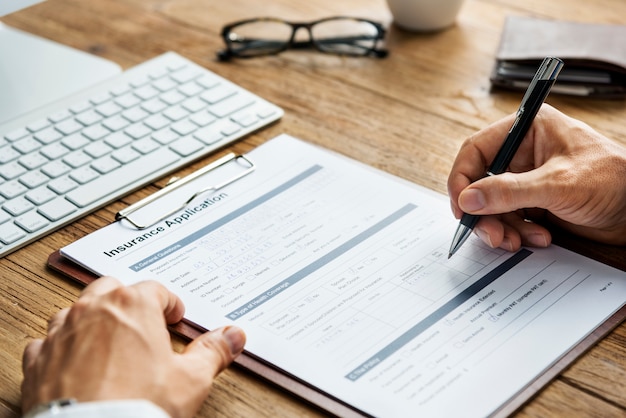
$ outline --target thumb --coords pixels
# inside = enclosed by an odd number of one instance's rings
[[[550,203],[555,197],[551,191],[547,180],[548,176],[542,176],[540,168],[529,172],[519,173],[508,172],[483,178],[471,184],[460,193],[458,201],[459,207],[466,213],[481,215],[500,214],[512,212],[519,209],[539,207],[545,209],[550,207]]]
[[[227,326],[201,335],[187,345],[183,353],[189,364],[194,364],[194,368],[203,376],[209,375],[215,377],[229,365],[243,350],[246,340],[246,336],[242,329],[234,326]]]

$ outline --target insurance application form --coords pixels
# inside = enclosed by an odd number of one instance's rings
[[[233,323],[247,331],[247,351],[369,415],[384,417],[411,416],[487,416],[498,409],[623,306],[626,300],[626,273],[557,247],[506,252],[486,246],[473,238],[450,260],[446,254],[456,226],[447,197],[283,134],[246,155],[255,164],[254,172],[217,190],[199,196],[186,207],[141,231],[120,220],[62,249],[63,255],[99,274],[114,275],[127,284],[155,278],[181,297],[187,307],[185,318],[209,330]],[[216,169],[146,209],[155,212],[179,204],[180,200],[243,169],[234,159],[233,164]]]

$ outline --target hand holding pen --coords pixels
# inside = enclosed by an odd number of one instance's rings
[[[522,100],[513,123],[501,147],[490,166],[485,175],[490,176],[503,173],[507,168],[533,122],[536,115],[548,94],[558,75],[563,65],[560,59],[552,57],[547,57],[543,61],[531,82]],[[463,214],[459,225],[453,239],[449,252],[449,258],[462,246],[469,236],[481,217],[477,215]]]

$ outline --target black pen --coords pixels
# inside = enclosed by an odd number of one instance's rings
[[[563,61],[554,57],[546,57],[541,64],[529,85],[516,114],[516,118],[505,139],[502,146],[496,155],[485,176],[498,175],[506,170],[515,154],[549,92],[563,66]],[[453,239],[449,252],[448,259],[460,248],[470,235],[480,217],[479,215],[463,214]]]

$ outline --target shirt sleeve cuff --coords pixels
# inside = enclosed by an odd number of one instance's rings
[[[164,410],[148,400],[115,400],[113,401],[81,402],[70,405],[54,411],[49,410],[40,412],[33,417],[35,418],[108,418],[112,417],[121,418],[172,418]]]

